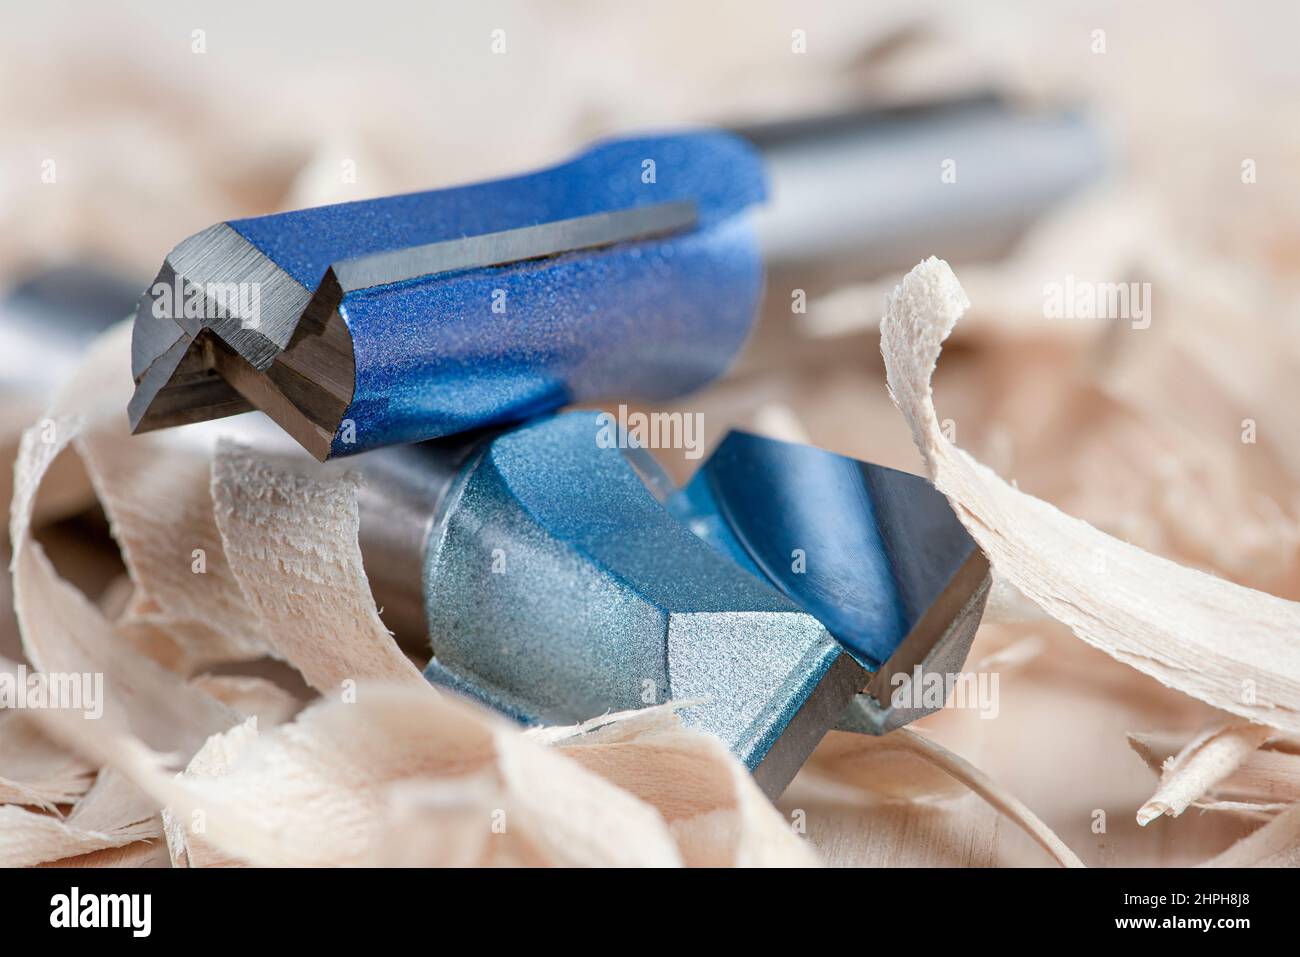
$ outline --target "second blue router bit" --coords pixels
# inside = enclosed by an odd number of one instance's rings
[[[674,699],[687,724],[718,736],[773,797],[779,794],[826,732],[837,725],[882,734],[927,712],[895,696],[900,675],[959,673],[983,610],[988,584],[988,564],[939,492],[923,479],[817,449],[731,432],[687,487],[678,491],[643,449],[600,443],[601,414],[573,411],[484,436],[373,452],[354,460],[367,479],[361,494],[361,544],[372,586],[390,627],[428,636],[433,654],[426,677],[527,724],[568,724]]]

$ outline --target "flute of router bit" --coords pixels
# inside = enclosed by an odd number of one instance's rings
[[[138,303],[131,356],[136,389],[127,411],[135,432],[261,409],[320,460],[523,419],[574,403],[615,396],[657,400],[685,394],[725,372],[745,342],[761,304],[765,268],[775,290],[770,308],[789,315],[789,290],[798,286],[809,296],[845,279],[864,278],[930,253],[959,258],[1000,251],[1033,216],[1102,169],[1102,152],[1093,128],[1074,112],[1028,113],[987,96],[726,132],[713,130],[606,140],[559,166],[505,180],[220,223],[178,244]],[[960,162],[959,178],[944,182],[946,162]]]

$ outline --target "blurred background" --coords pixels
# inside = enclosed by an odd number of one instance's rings
[[[562,159],[592,139],[618,132],[706,123],[731,127],[994,91],[1027,116],[1073,110],[1104,145],[1105,167],[990,250],[961,241],[961,224],[930,208],[924,248],[885,236],[856,273],[811,291],[806,310],[772,309],[732,376],[682,407],[704,411],[710,443],[733,425],[814,442],[829,449],[916,472],[920,462],[886,389],[877,344],[884,292],[927,253],[950,259],[974,304],[941,360],[936,382],[938,412],[960,446],[1021,487],[1142,548],[1285,597],[1300,599],[1300,7],[1286,2],[5,3],[0,31],[0,493],[6,498],[18,433],[38,418],[78,345],[32,346],[30,323],[18,319],[36,276],[85,313],[91,326],[123,314],[180,239],[217,221],[506,175]],[[1132,816],[1156,778],[1125,741],[1126,732],[1160,731],[1188,735],[1210,712],[1077,642],[1050,621],[982,628],[972,660],[1003,661],[1002,719],[945,712],[930,730],[1009,787],[1091,864],[1186,863],[1207,857],[1258,823],[1237,815],[1192,813],[1138,830]],[[799,779],[782,805],[818,807],[809,836],[832,863],[1028,863],[1039,853],[1018,833],[981,812],[939,805],[920,823]],[[1053,292],[1080,284],[1130,284],[1145,292],[1145,315],[1055,315]],[[873,828],[920,827],[946,839],[910,862],[874,859],[852,836]],[[78,280],[51,270],[91,270],[117,285],[114,295],[76,293]],[[1037,159],[1006,145],[1002,161],[1016,175],[1040,172]],[[935,203],[948,185],[963,188],[960,138],[954,182],[934,156]],[[769,298],[790,303],[790,283],[772,277]],[[678,479],[696,464],[667,454]],[[1111,827],[1097,833],[1093,811],[1105,809]]]

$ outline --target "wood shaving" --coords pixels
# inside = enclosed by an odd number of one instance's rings
[[[942,344],[970,303],[946,262],[932,258],[914,268],[888,300],[881,330],[881,344],[891,396],[909,423],[929,477],[945,495],[999,573],[1054,618],[1068,625],[1078,637],[1163,683],[1231,713],[1278,728],[1300,731],[1300,605],[1175,564],[1110,536],[1003,481],[945,437],[933,404],[931,380]]]

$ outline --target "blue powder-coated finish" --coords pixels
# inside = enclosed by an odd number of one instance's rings
[[[518,177],[463,187],[324,207],[231,222],[230,226],[310,291],[315,289],[332,263],[363,255],[628,208],[690,200],[698,205],[698,225],[686,233],[520,263],[442,274],[349,292],[338,309],[353,337],[356,389],[332,447],[333,456],[436,437],[488,424],[517,420],[573,402],[614,395],[659,399],[688,392],[723,372],[745,339],[761,296],[762,270],[753,228],[744,212],[766,195],[761,158],[747,142],[730,134],[710,131],[607,141],[560,166]]]
[[[821,622],[860,663],[873,671],[890,657],[977,548],[942,494],[923,478],[810,447],[732,431],[684,488],[669,499],[669,510],[718,551],[770,582]]]
[[[722,557],[678,522],[647,488],[642,477],[657,468],[644,452],[601,444],[602,422],[595,413],[572,413],[541,419],[489,440],[481,454],[466,465],[445,502],[425,560],[425,600],[434,660],[425,672],[429,680],[474,697],[521,721],[565,724],[670,700],[693,702],[682,711],[687,724],[715,733],[751,769],[760,763],[842,652],[822,625],[765,582]]]

